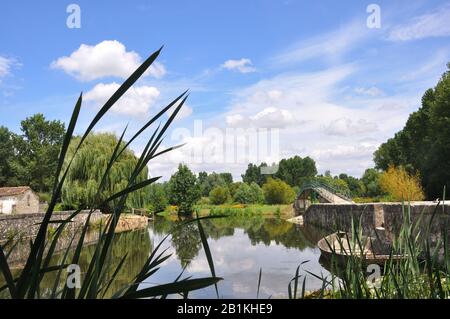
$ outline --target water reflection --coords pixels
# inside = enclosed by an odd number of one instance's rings
[[[225,279],[219,283],[220,298],[252,298],[256,296],[259,268],[263,273],[260,292],[260,297],[287,297],[287,284],[293,276],[298,265],[303,261],[310,260],[303,268],[317,274],[329,275],[319,262],[320,252],[316,247],[316,242],[323,235],[315,229],[301,227],[280,219],[273,219],[241,217],[229,217],[217,219],[207,219],[202,221],[214,260],[217,275]],[[143,286],[163,283],[174,280],[184,266],[186,269],[184,275],[196,277],[209,276],[209,267],[200,240],[196,223],[191,223],[182,227],[177,227],[182,221],[161,218],[157,218],[149,228],[150,236],[155,244],[160,242],[165,235],[172,233],[169,240],[164,246],[175,255],[165,262],[164,266],[147,282]],[[213,287],[190,293],[190,298],[216,298],[215,291]],[[307,276],[306,289],[311,290],[320,288],[322,284],[320,280],[308,274],[303,270],[301,274]]]
[[[127,253],[127,257],[122,267],[104,297],[107,298],[112,296],[117,291],[130,283],[137,274],[139,273],[153,248],[151,244],[149,233],[146,229],[145,230],[122,233],[116,235],[112,247],[111,254],[105,269],[107,269],[107,278],[111,277],[114,271],[117,267],[123,257]],[[82,277],[88,269],[89,262],[94,255],[96,244],[84,245],[81,253],[79,263]],[[41,285],[41,297],[46,299],[50,297],[57,276],[57,272],[51,272],[44,275]],[[56,254],[49,265],[58,265],[62,263],[63,259],[62,254]],[[9,294],[5,289],[0,294],[0,298],[8,298]],[[17,277],[20,273],[21,269],[15,269],[12,276]],[[63,283],[68,273],[63,270],[61,283]],[[3,276],[0,274],[0,287],[5,283]],[[73,250],[68,256],[67,260],[71,260],[73,254]],[[89,235],[93,235],[91,232]]]
[[[303,261],[310,261],[303,266],[301,274],[307,276],[306,285],[307,290],[319,289],[322,284],[320,280],[306,273],[305,269],[317,274],[329,275],[319,262],[320,252],[316,246],[316,242],[323,235],[315,229],[306,228],[278,219],[267,219],[260,217],[228,217],[202,220],[214,261],[217,275],[225,279],[218,284],[220,298],[255,298],[256,294],[259,271],[262,267],[262,278],[260,290],[260,298],[277,297],[287,297],[287,286],[297,267]],[[107,276],[112,275],[123,256],[127,253],[127,259],[105,296],[109,297],[115,292],[131,282],[141,269],[153,249],[169,233],[169,239],[162,245],[161,250],[167,248],[167,253],[174,254],[160,266],[160,270],[141,284],[140,288],[174,281],[185,267],[183,277],[191,276],[195,278],[210,276],[209,266],[201,242],[196,222],[177,227],[184,222],[174,218],[157,218],[144,230],[119,234],[115,237]],[[94,253],[95,245],[88,245],[83,248],[80,260],[81,271],[85,272]],[[49,294],[54,284],[56,272],[45,275],[41,288],[44,297]],[[216,298],[216,293],[213,287],[192,292],[189,298]],[[51,264],[60,264],[62,256],[56,256]],[[3,291],[0,298],[5,296]]]

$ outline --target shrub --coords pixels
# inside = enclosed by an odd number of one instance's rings
[[[286,204],[292,202],[295,198],[295,193],[293,189],[286,183],[278,179],[269,178],[267,182],[263,186],[263,190],[265,199],[268,204]]]
[[[186,165],[180,164],[178,170],[175,174],[171,176],[169,183],[170,195],[173,203],[177,204],[178,210],[179,215],[187,215],[192,214],[194,205],[201,197],[199,184],[197,182],[197,178],[190,170]]]
[[[247,204],[259,204],[264,202],[264,195],[263,191],[259,185],[254,182],[252,182],[250,186],[246,183],[242,183],[236,191],[233,200],[238,203]]]
[[[381,175],[380,180],[380,186],[382,190],[388,193],[390,198],[395,201],[417,201],[422,200],[425,198],[423,190],[420,183],[420,177],[418,173],[414,175],[409,175],[403,167],[389,166],[388,170]]]
[[[230,198],[230,194],[227,186],[217,186],[213,188],[209,194],[209,198],[211,203],[215,205],[220,205],[226,203]]]

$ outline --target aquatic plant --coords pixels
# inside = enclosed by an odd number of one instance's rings
[[[31,243],[31,248],[23,269],[18,276],[14,276],[8,263],[8,257],[14,247],[7,249],[9,243],[0,246],[0,270],[6,284],[0,288],[0,293],[7,291],[11,298],[61,298],[65,299],[80,298],[102,298],[111,286],[124,263],[128,255],[123,256],[114,271],[110,271],[112,249],[116,226],[127,202],[129,195],[155,182],[159,177],[140,180],[141,173],[145,171],[149,161],[180,146],[176,146],[158,151],[165,133],[187,99],[187,91],[180,95],[149,120],[125,143],[123,139],[127,129],[126,127],[116,144],[100,179],[94,194],[90,211],[75,243],[75,251],[67,247],[58,265],[49,264],[53,258],[58,240],[65,229],[80,212],[80,207],[66,219],[61,221],[51,220],[74,159],[95,126],[111,108],[144,73],[160,54],[161,48],[148,57],[118,89],[100,109],[79,139],[70,159],[68,155],[69,144],[72,140],[82,103],[82,95],[80,95],[73,111],[60,151],[51,198],[36,236]],[[203,247],[207,255],[212,276],[199,279],[181,278],[182,273],[172,282],[165,284],[139,289],[141,283],[158,271],[162,263],[171,256],[159,251],[162,243],[156,246],[140,271],[130,283],[112,294],[112,298],[146,298],[165,297],[170,294],[181,294],[186,297],[188,292],[216,284],[221,278],[216,277],[209,248],[207,242],[202,240]],[[161,122],[150,136],[141,155],[135,164],[125,186],[104,199],[101,196],[105,189],[109,177],[117,161],[131,143],[171,108],[174,109],[161,128]],[[78,265],[85,237],[89,227],[91,214],[98,208],[106,206],[111,209],[111,216],[104,227],[99,228],[99,237],[83,275],[79,289],[65,284],[63,273],[69,265]],[[56,278],[52,289],[44,292],[40,289],[44,275],[50,272],[56,272]],[[55,227],[52,238],[48,238],[48,230]],[[200,218],[186,223],[196,221],[201,228]]]
[[[424,212],[413,222],[411,216],[411,205],[403,203],[402,214],[403,223],[388,252],[389,257],[379,269],[374,265],[367,265],[361,255],[364,244],[361,227],[357,221],[352,221],[352,230],[340,241],[337,248],[329,246],[331,253],[330,269],[331,275],[325,276],[304,270],[305,274],[299,274],[303,264],[298,267],[294,277],[288,285],[289,298],[327,298],[388,299],[435,298],[446,299],[450,298],[450,261],[448,240],[449,236],[447,228],[443,227],[441,236],[432,240],[430,233],[431,225],[443,202],[437,202],[427,227],[420,229],[419,225],[426,225],[424,218]],[[322,288],[313,292],[305,291],[306,274],[311,276],[322,280]],[[346,261],[344,265],[339,260],[338,250],[342,251],[348,242]],[[301,289],[297,288],[302,279],[303,284]],[[377,269],[381,270],[380,276],[376,275]],[[445,206],[441,206],[444,213]],[[403,256],[400,260],[397,256]]]

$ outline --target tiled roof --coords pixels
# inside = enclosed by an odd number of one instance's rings
[[[28,190],[31,190],[30,187],[26,186],[21,186],[19,187],[0,187],[0,197],[8,196],[12,196],[19,195],[23,193]]]

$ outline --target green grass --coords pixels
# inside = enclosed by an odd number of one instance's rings
[[[292,205],[277,205],[255,204],[250,204],[246,205],[240,204],[225,204],[221,205],[197,205],[196,208],[201,216],[213,215],[242,216],[253,216],[276,217],[280,217],[287,218],[292,217],[293,212]]]

